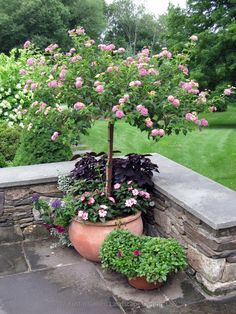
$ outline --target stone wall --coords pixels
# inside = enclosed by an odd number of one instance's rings
[[[37,215],[37,214],[33,209],[32,195],[36,193],[48,199],[62,196],[61,192],[57,189],[57,182],[53,183],[47,183],[32,185],[28,185],[16,187],[8,187],[0,189],[0,243],[7,242],[22,240],[22,239],[30,237],[31,234],[39,232],[38,224],[40,224],[40,220]]]
[[[236,227],[218,229],[214,229],[195,216],[190,213],[185,209],[177,204],[161,193],[156,190],[155,197],[154,219],[155,223],[154,228],[164,236],[176,238],[186,248],[189,266],[188,273],[196,278],[196,280],[211,292],[216,293],[228,292],[236,289]]]

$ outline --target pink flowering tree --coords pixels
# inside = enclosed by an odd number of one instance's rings
[[[77,121],[86,119],[92,122],[97,119],[106,119],[108,123],[108,155],[106,189],[106,195],[110,197],[112,190],[112,158],[114,125],[116,121],[123,120],[147,133],[149,137],[157,141],[164,136],[173,133],[179,134],[181,132],[185,134],[196,125],[200,128],[208,125],[207,120],[198,118],[198,112],[204,111],[206,107],[205,97],[204,93],[200,92],[198,83],[190,79],[187,64],[189,54],[196,44],[197,36],[192,37],[187,45],[185,52],[174,56],[165,48],[158,54],[152,55],[148,48],[144,48],[138,55],[127,57],[124,47],[117,48],[112,44],[97,44],[85,34],[84,29],[80,28],[69,31],[75,45],[66,54],[61,52],[57,44],[53,44],[46,48],[44,54],[40,53],[28,42],[25,47],[28,57],[25,67],[25,89],[33,88],[35,101],[33,107],[35,115],[43,112],[46,120],[48,112],[52,110],[54,115],[64,115],[69,120],[67,124],[76,126]],[[51,138],[53,144],[61,134],[55,129]],[[30,130],[35,127],[31,123]]]

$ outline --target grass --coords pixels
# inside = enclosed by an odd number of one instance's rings
[[[115,133],[114,150],[119,150],[123,155],[131,152],[138,153],[159,153],[220,183],[236,191],[236,106],[230,106],[227,112],[220,113],[208,113],[204,115],[209,121],[210,126],[201,132],[197,130],[190,133],[186,136],[182,135],[177,136],[175,135],[167,136],[157,143],[148,139],[146,134],[141,132],[136,128],[130,126],[123,122],[117,123],[115,127]],[[89,135],[81,137],[81,143],[85,144],[90,149],[96,152],[107,151],[107,123],[104,121],[97,121],[94,126],[90,131]]]

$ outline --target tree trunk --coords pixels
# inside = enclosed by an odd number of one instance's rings
[[[114,128],[114,124],[110,122],[108,124],[108,158],[106,168],[106,182],[105,193],[107,197],[110,197],[112,193],[112,166],[113,148],[113,140]]]

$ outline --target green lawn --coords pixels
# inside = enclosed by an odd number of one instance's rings
[[[236,106],[230,106],[227,112],[221,113],[208,113],[203,116],[209,120],[210,126],[202,131],[193,131],[186,136],[182,135],[177,136],[173,135],[164,137],[161,141],[157,143],[147,139],[146,134],[141,132],[137,129],[123,122],[117,123],[115,127],[115,137],[114,150],[120,150],[123,155],[131,152],[138,153],[157,152],[212,179],[232,189],[236,190]],[[96,152],[106,151],[107,145],[107,140],[106,136],[107,130],[107,123],[104,121],[98,121],[90,131],[89,136],[82,136],[81,143],[85,144],[88,148]]]

